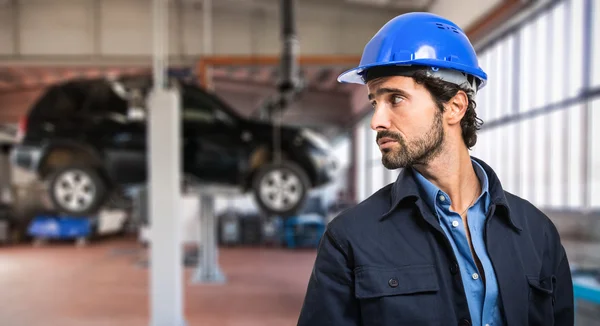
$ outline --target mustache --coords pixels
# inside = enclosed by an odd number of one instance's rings
[[[376,138],[376,142],[377,142],[382,138],[390,138],[400,142],[402,141],[402,137],[397,133],[391,131],[385,130],[383,131],[381,131],[377,132]]]

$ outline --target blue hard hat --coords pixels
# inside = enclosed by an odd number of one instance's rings
[[[423,12],[414,12],[397,16],[384,25],[367,44],[364,49],[359,66],[343,73],[338,78],[338,82],[365,84],[364,74],[369,68],[385,66],[421,66],[430,67],[435,71],[440,69],[451,70],[475,77],[478,82],[477,89],[481,89],[486,83],[487,75],[479,66],[476,52],[463,30],[451,21],[435,14]]]

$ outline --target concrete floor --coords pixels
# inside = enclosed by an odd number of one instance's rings
[[[148,326],[148,270],[139,262],[144,260],[144,252],[134,241],[120,240],[100,240],[85,247],[77,248],[71,243],[50,244],[35,249],[30,246],[6,247],[0,248],[0,324],[14,326],[121,326]],[[276,326],[295,325],[302,303],[315,256],[315,250],[294,251],[281,249],[224,248],[220,252],[221,267],[230,281],[225,285],[196,285],[190,283],[192,268],[185,268],[185,314],[188,325],[213,326]]]
[[[75,247],[72,242],[52,243],[42,247],[34,247],[27,245],[0,248],[0,326],[149,326],[148,272],[144,266],[145,252],[134,240],[108,239],[94,242],[86,247]],[[221,248],[220,253],[221,266],[228,279],[227,285],[202,285],[190,284],[193,268],[186,268],[184,278],[185,286],[185,316],[189,326],[278,326],[295,325],[302,303],[315,256],[315,250],[294,250],[259,248]],[[578,307],[577,326],[600,325],[600,307],[580,301]],[[565,242],[569,252],[583,252],[582,247]]]

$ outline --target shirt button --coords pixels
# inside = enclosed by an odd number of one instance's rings
[[[480,277],[479,276],[477,273],[473,273],[472,276],[473,279],[476,280]]]
[[[445,196],[441,195],[439,197],[440,201],[444,202],[446,200]]]
[[[455,220],[455,221],[452,222],[452,226],[454,227],[458,227],[459,223],[459,222]]]
[[[394,278],[393,278],[388,281],[389,286],[393,288],[397,287],[399,284],[398,280]]]
[[[458,273],[459,269],[458,264],[456,262],[452,262],[450,268],[450,272],[454,275]]]

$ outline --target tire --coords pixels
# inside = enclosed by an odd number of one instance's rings
[[[49,180],[48,188],[49,196],[55,210],[66,215],[84,217],[89,217],[98,212],[99,208],[103,205],[107,197],[107,185],[96,170],[92,168],[84,166],[67,166],[54,171]]]
[[[269,163],[260,168],[252,180],[252,191],[256,202],[262,211],[268,215],[286,217],[295,213],[301,208],[305,201],[308,192],[311,187],[310,179],[305,171],[295,163],[287,161],[279,163]],[[283,184],[287,181],[287,185]]]

